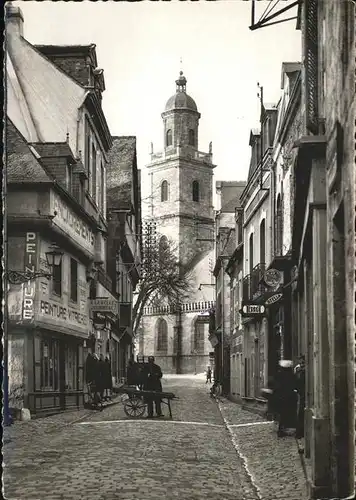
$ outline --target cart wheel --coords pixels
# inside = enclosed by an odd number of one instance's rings
[[[135,397],[131,399],[126,400],[124,406],[124,410],[127,416],[133,418],[138,418],[142,416],[144,414],[146,405],[143,402],[140,398]]]

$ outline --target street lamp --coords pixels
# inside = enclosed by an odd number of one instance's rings
[[[41,271],[30,271],[26,270],[24,271],[12,270],[8,270],[5,274],[8,282],[11,284],[22,284],[35,279],[44,277],[49,279],[52,277],[52,273]],[[60,265],[62,258],[63,252],[56,249],[52,249],[54,250],[46,252],[46,260],[49,267],[51,270],[55,266]]]
[[[5,426],[8,426],[12,424],[12,419],[9,408],[8,379],[8,334],[7,330],[8,326],[8,322],[7,299],[5,309],[6,319],[4,333],[4,357],[3,380],[3,402],[4,406],[3,415],[3,421]],[[28,271],[6,270],[4,274],[4,281],[11,284],[22,284],[35,279],[44,277],[48,279],[52,278],[52,273],[40,271]],[[53,265],[60,265],[63,253],[55,248],[50,251],[46,252],[46,258],[49,268],[52,269]]]

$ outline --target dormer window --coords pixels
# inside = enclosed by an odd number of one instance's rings
[[[163,202],[168,201],[169,188],[168,183],[166,180],[164,180],[161,185],[161,201]]]
[[[192,200],[195,202],[199,202],[200,200],[200,195],[199,182],[197,181],[193,181],[192,186]]]
[[[172,146],[172,131],[170,128],[168,131],[167,129],[166,138],[166,147]]]
[[[189,141],[189,145],[191,146],[195,146],[195,131],[192,129],[190,129],[189,132],[189,138],[188,136]]]

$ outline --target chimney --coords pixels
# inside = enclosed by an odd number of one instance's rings
[[[24,19],[23,14],[20,8],[15,6],[9,2],[6,8],[6,32],[11,35],[23,36],[23,29]]]

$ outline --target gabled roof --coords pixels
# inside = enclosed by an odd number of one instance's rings
[[[29,145],[19,131],[14,125],[9,118],[7,118],[6,139],[6,146],[7,160],[6,167],[7,181],[9,184],[22,183],[31,183],[35,184],[40,183],[50,183],[54,181],[46,172],[36,158]]]
[[[76,147],[76,134],[78,110],[83,104],[86,94],[86,90],[52,63],[49,59],[42,54],[22,36],[9,24],[7,31],[7,51],[12,64],[10,70],[13,71],[12,78],[7,70],[7,82],[9,87],[13,89],[16,81],[22,91],[20,101],[17,100],[14,91],[7,95],[7,114],[14,124],[23,134],[26,140],[30,142],[56,142],[65,141],[68,132],[71,149],[75,151]],[[32,117],[32,122],[37,133],[37,138],[29,128],[20,123],[21,115],[26,115]]]
[[[114,136],[112,146],[108,156],[107,173],[107,189],[108,207],[114,208],[130,208],[132,203],[134,175],[133,170],[135,168],[136,146],[136,136]]]

